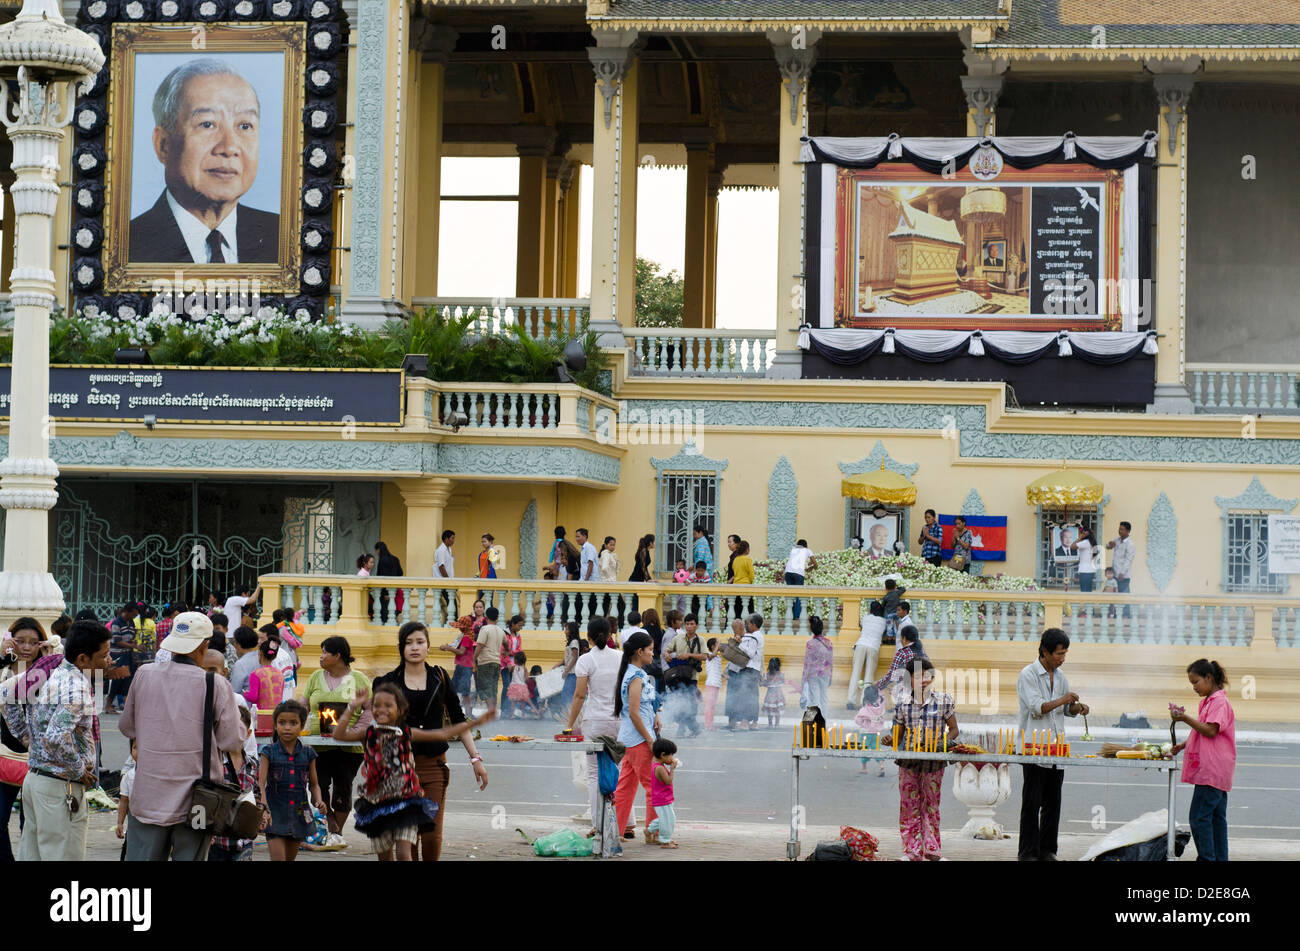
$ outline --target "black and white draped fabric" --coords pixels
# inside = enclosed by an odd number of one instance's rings
[[[804,162],[826,162],[848,168],[872,168],[884,160],[904,160],[931,174],[942,174],[945,167],[962,169],[979,147],[990,145],[1001,154],[1006,164],[1016,169],[1028,169],[1051,162],[1077,161],[1108,169],[1126,169],[1143,158],[1156,158],[1157,134],[1149,130],[1141,136],[1077,136],[1070,132],[1057,136],[975,138],[971,137],[903,137],[895,133],[885,137],[803,137],[800,160]]]
[[[1137,332],[1108,331],[1088,332],[1062,331],[1035,332],[1007,330],[990,331],[896,329],[812,328],[806,325],[800,329],[798,340],[799,349],[815,353],[832,364],[850,367],[880,353],[901,355],[920,362],[940,363],[962,356],[987,357],[1010,365],[1025,365],[1046,356],[1073,357],[1093,365],[1113,365],[1127,361],[1140,353],[1155,355],[1158,349],[1155,331]]]

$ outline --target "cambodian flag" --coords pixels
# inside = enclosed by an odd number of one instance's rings
[[[1006,561],[1007,516],[966,516],[967,526],[974,536],[972,560],[997,561]],[[938,521],[942,529],[942,557],[947,560],[953,556],[954,515],[939,515]]]

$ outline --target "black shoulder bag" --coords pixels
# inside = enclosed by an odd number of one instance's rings
[[[262,809],[249,801],[238,802],[242,790],[236,784],[211,780],[210,772],[210,757],[215,726],[214,709],[214,673],[210,671],[206,675],[206,683],[203,725],[202,777],[195,782],[192,792],[190,811],[190,826],[197,831],[205,831],[214,836],[239,839],[255,838],[260,827]]]

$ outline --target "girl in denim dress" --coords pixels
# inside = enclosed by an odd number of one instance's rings
[[[273,716],[276,741],[261,747],[258,782],[268,813],[264,813],[263,824],[272,861],[293,861],[302,842],[312,833],[315,824],[313,806],[324,815],[326,811],[315,767],[316,751],[301,742],[300,734],[307,721],[307,709],[300,701],[288,700],[276,705]]]

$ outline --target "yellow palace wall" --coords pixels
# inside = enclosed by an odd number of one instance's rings
[[[1032,576],[1035,570],[1036,510],[1025,502],[1025,485],[1060,465],[1046,461],[956,459],[956,442],[937,431],[895,433],[705,431],[696,441],[705,457],[728,461],[720,480],[719,536],[735,533],[750,541],[756,561],[767,556],[768,486],[774,468],[783,455],[789,461],[798,484],[798,532],[815,551],[843,548],[845,502],[840,494],[841,464],[861,461],[880,439],[892,460],[919,466],[912,478],[919,490],[908,539],[912,552],[925,507],[956,515],[972,488],[979,492],[988,515],[1008,515],[1007,561],[985,564],[985,572]],[[1090,462],[1071,459],[1071,465],[1101,479],[1110,498],[1103,515],[1106,539],[1114,538],[1119,520],[1131,522],[1137,551],[1133,582],[1134,593],[1157,593],[1147,566],[1147,517],[1161,491],[1168,496],[1178,521],[1177,565],[1166,595],[1212,595],[1220,592],[1222,532],[1216,496],[1240,496],[1255,475],[1272,495],[1291,498],[1300,495],[1300,467],[1244,468],[1171,463]],[[479,483],[457,486],[465,507],[449,507],[444,524],[457,532],[458,573],[468,573],[482,531],[491,532],[508,553],[503,577],[519,577],[519,522],[530,497],[538,502],[537,563],[541,567],[549,553],[553,525],[588,528],[597,547],[605,535],[615,535],[626,581],[639,535],[656,531],[657,471],[650,459],[671,457],[681,445],[629,446],[622,462],[621,485],[612,492],[572,485]],[[400,553],[406,529],[398,491],[385,486],[383,524],[389,546]],[[423,575],[428,569],[410,564],[408,573]],[[726,548],[714,540],[715,558]]]

